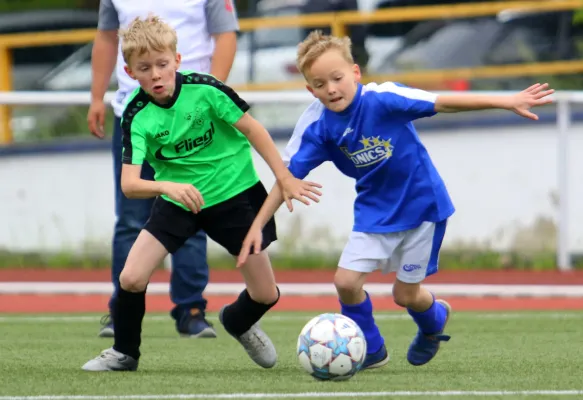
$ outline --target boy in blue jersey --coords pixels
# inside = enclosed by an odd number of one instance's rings
[[[340,259],[334,281],[339,297],[342,314],[351,318],[363,329],[367,342],[367,355],[363,368],[376,368],[387,364],[389,357],[384,341],[374,320],[371,299],[363,287],[368,274],[380,268],[384,273],[396,272],[393,295],[395,303],[406,309],[419,329],[409,348],[406,359],[413,365],[425,365],[436,355],[441,343],[451,338],[443,333],[452,309],[445,301],[436,299],[421,283],[427,276],[437,273],[439,253],[448,219],[454,212],[454,207],[444,183],[412,124],[415,119],[432,116],[439,112],[455,112],[498,108],[510,110],[524,117],[536,120],[537,116],[528,110],[532,107],[550,103],[548,85],[537,84],[519,93],[508,96],[477,95],[473,94],[439,95],[389,82],[361,84],[359,67],[352,61],[349,39],[325,36],[316,30],[298,47],[298,67],[305,77],[308,90],[317,98],[300,117],[286,151],[288,167],[295,177],[302,179],[323,162],[331,160],[342,173],[355,179],[357,195],[355,200],[353,229]],[[282,203],[281,191],[276,184],[269,195],[246,237],[237,264],[243,265],[252,247],[255,252],[261,251],[261,230]]]

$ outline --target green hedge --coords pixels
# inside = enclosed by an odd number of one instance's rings
[[[98,10],[98,0],[0,0],[0,12],[18,12],[30,10],[35,11],[39,10],[62,9],[81,9],[79,8]]]
[[[555,252],[542,252],[537,254],[501,253],[490,251],[467,250],[453,251],[449,250],[441,252],[440,259],[440,268],[451,270],[490,270],[511,269],[534,270],[556,270]],[[88,256],[80,257],[68,253],[48,254],[0,252],[0,268],[5,269],[19,268],[70,269],[109,269],[109,258],[105,256]],[[274,269],[279,270],[305,270],[309,269],[322,270],[335,269],[339,254],[299,254],[295,253],[287,255],[281,254],[271,256]],[[228,256],[212,256],[208,259],[212,269],[231,269],[235,266],[233,259]],[[576,269],[583,269],[583,255],[574,255],[573,262]]]

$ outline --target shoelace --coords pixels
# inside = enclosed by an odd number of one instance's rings
[[[111,349],[106,349],[108,350],[104,350],[100,355],[99,358],[108,359],[108,358],[117,359],[118,357],[116,354],[111,351]]]
[[[105,315],[101,318],[100,323],[103,326],[105,326],[111,323],[111,316],[112,315],[108,314],[106,315]]]
[[[438,342],[444,341],[448,341],[450,340],[450,336],[449,335],[441,334],[435,334],[437,335],[426,336],[425,338],[429,341],[435,342],[436,341],[440,341]]]
[[[267,346],[260,336],[255,332],[254,331],[251,335],[243,339],[244,342],[249,345],[252,349],[256,349],[258,344],[262,347],[263,347]]]
[[[187,323],[191,321],[192,320],[197,320],[205,322],[205,323],[211,327],[215,326],[203,316],[201,315],[192,316],[188,314],[187,314],[183,316],[182,316],[179,322],[181,324]]]

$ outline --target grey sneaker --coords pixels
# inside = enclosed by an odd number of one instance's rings
[[[82,367],[83,370],[95,372],[108,371],[136,371],[138,366],[138,361],[131,357],[117,351],[112,348],[110,348],[103,351],[100,355],[84,364]]]
[[[114,331],[113,322],[110,314],[106,314],[108,315],[104,315],[101,319],[100,322],[102,326],[98,335],[98,337],[109,338],[113,338],[114,336]]]
[[[238,337],[233,336],[243,347],[253,361],[260,366],[264,368],[272,368],[277,363],[277,353],[275,347],[270,339],[264,331],[260,327],[258,321],[245,333]],[[219,320],[224,327],[223,318],[223,312],[226,306],[223,306],[219,313]]]

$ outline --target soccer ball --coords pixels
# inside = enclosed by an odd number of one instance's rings
[[[323,381],[335,381],[351,379],[361,368],[366,356],[366,341],[363,333],[359,326],[351,319],[343,315],[334,313],[325,313],[311,319],[303,328],[298,338],[297,347],[297,356],[302,367],[315,379]]]

